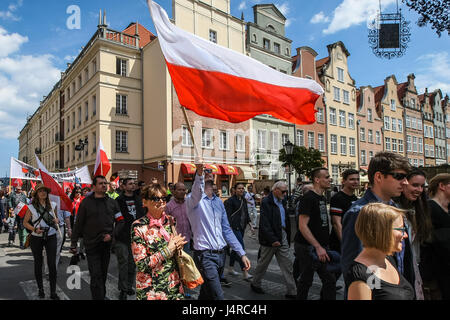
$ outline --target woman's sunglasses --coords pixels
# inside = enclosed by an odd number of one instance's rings
[[[166,196],[161,197],[151,196],[153,197],[148,197],[150,198],[146,199],[154,202],[159,202],[161,201],[166,202],[168,201],[168,197]]]

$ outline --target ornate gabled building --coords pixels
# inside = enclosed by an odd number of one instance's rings
[[[424,129],[423,127],[424,135],[424,148],[425,162],[425,166],[436,166],[435,153],[434,126],[434,115],[431,98],[429,92],[428,94],[428,89],[425,89],[425,93],[418,96],[421,107]]]
[[[442,101],[443,97],[440,89],[434,90],[434,92],[430,94],[430,102],[433,112],[434,117],[433,121],[434,127],[434,133],[435,153],[436,165],[439,165],[447,163],[446,140],[446,132],[445,115],[444,111],[442,107]]]

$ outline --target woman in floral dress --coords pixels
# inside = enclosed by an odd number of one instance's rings
[[[183,248],[186,243],[185,238],[180,235],[173,236],[169,218],[164,212],[166,204],[166,190],[158,184],[153,184],[142,189],[143,206],[148,209],[147,215],[134,222],[132,226],[132,251],[137,268],[136,281],[136,294],[137,300],[177,300],[184,299],[184,295],[183,286],[179,276],[179,271],[174,254],[178,250]]]

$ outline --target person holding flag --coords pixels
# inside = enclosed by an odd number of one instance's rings
[[[45,298],[42,270],[43,266],[43,249],[45,248],[47,258],[47,262],[49,270],[50,290],[51,291],[50,298],[53,300],[61,300],[56,293],[56,289],[57,271],[56,267],[57,239],[56,235],[59,230],[58,226],[59,222],[56,212],[57,208],[57,204],[50,200],[49,196],[51,189],[41,184],[37,185],[33,194],[32,203],[26,207],[27,208],[24,220],[24,227],[31,232],[30,244],[34,259],[34,271],[39,291],[39,298]]]

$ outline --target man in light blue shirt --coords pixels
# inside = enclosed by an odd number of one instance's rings
[[[246,270],[250,269],[250,260],[245,256],[245,252],[230,227],[225,208],[221,199],[214,194],[213,189],[213,185],[210,174],[203,178],[204,168],[202,164],[198,164],[194,182],[191,194],[186,198],[187,215],[190,223],[193,236],[194,248],[194,260],[204,280],[199,296],[199,300],[223,300],[224,296],[220,281],[220,274],[222,274],[224,268],[226,255],[225,249],[228,243],[232,250],[237,252],[246,266]]]

